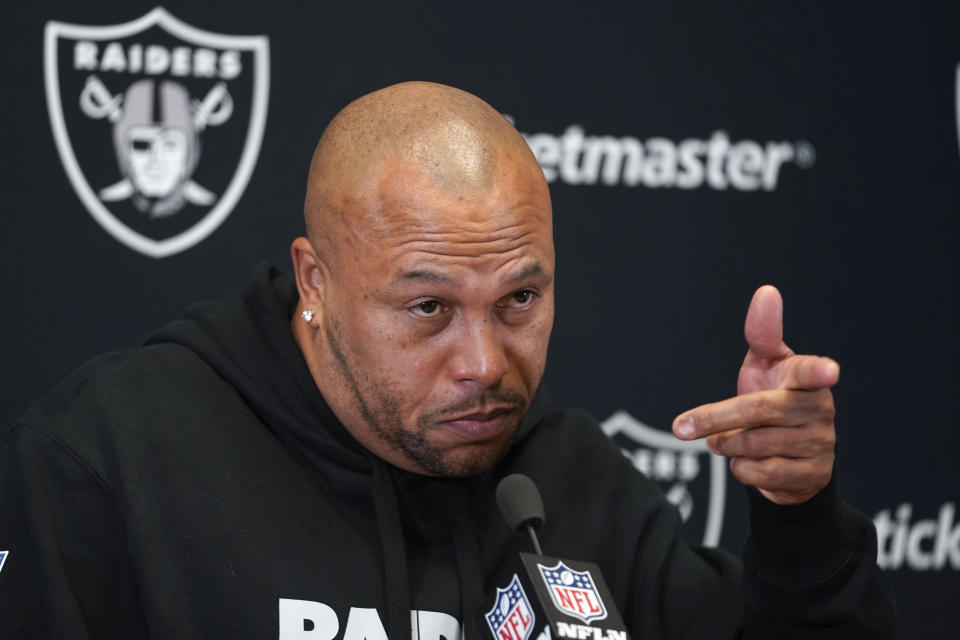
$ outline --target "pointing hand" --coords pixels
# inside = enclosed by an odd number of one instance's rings
[[[832,473],[835,439],[833,398],[830,389],[839,379],[839,365],[830,358],[796,354],[783,342],[782,299],[776,288],[766,285],[757,290],[750,304],[745,323],[745,334],[749,349],[740,370],[736,397],[697,407],[678,416],[673,423],[673,431],[680,439],[689,440],[705,437],[708,447],[713,453],[730,457],[731,472],[742,483],[756,487],[766,498],[780,505],[798,504],[810,499],[829,482]]]

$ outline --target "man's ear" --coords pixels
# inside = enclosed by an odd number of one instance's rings
[[[312,307],[319,310],[322,306],[328,274],[325,263],[318,256],[313,246],[306,237],[298,237],[291,244],[291,256],[296,283],[302,307]]]

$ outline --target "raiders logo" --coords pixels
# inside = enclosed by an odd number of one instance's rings
[[[159,7],[135,21],[111,26],[87,26],[49,21],[45,30],[45,79],[48,108],[56,145],[70,182],[87,210],[106,231],[125,245],[148,256],[162,258],[190,248],[211,234],[229,215],[246,188],[258,156],[266,119],[269,84],[269,50],[266,36],[232,36],[204,31],[186,24]]]
[[[601,423],[601,428],[621,449],[639,471],[658,483],[669,501],[677,507],[687,530],[704,531],[699,541],[706,546],[715,546],[719,544],[723,521],[726,492],[726,464],[724,458],[710,453],[704,441],[680,441],[671,433],[651,428],[621,409]]]

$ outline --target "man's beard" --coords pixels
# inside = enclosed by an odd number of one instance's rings
[[[402,452],[428,474],[444,477],[464,477],[478,474],[494,466],[509,450],[519,435],[519,425],[528,408],[528,399],[516,391],[490,389],[468,396],[449,405],[428,411],[418,418],[416,430],[405,429],[400,413],[399,404],[382,386],[375,385],[360,371],[356,371],[347,358],[342,347],[341,333],[338,325],[332,323],[325,333],[331,353],[355,400],[357,409],[370,428],[391,447]],[[458,447],[459,456],[444,450],[429,441],[427,435],[437,422],[463,415],[482,406],[491,406],[508,409],[516,424],[506,427],[511,429],[509,437],[495,446],[488,441],[464,443]],[[359,384],[362,379],[366,389]]]

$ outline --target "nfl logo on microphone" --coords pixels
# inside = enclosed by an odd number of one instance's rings
[[[493,607],[485,616],[488,625],[494,637],[503,640],[527,640],[533,631],[535,618],[530,604],[517,576],[515,574],[510,584],[505,589],[497,588],[497,595]]]
[[[606,640],[630,640],[630,636],[617,610],[610,592],[597,565],[590,562],[557,558],[521,552],[518,556],[522,570],[510,575],[510,581],[505,588],[498,587],[496,596],[490,596],[489,609],[483,618],[490,631],[492,640]]]
[[[561,561],[552,567],[547,567],[538,564],[538,568],[548,588],[554,604],[561,611],[588,623],[592,620],[603,620],[607,615],[606,609],[589,571],[578,572],[568,567]]]

